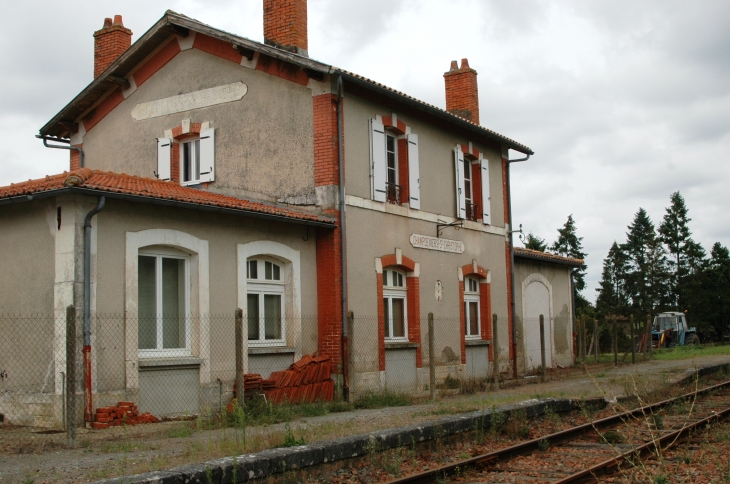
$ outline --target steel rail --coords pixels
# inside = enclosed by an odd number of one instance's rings
[[[465,468],[481,467],[491,463],[533,453],[540,448],[541,442],[547,440],[551,447],[574,439],[589,432],[620,424],[627,419],[642,417],[647,414],[676,402],[689,399],[726,388],[730,387],[730,381],[722,383],[684,394],[680,396],[665,400],[616,415],[578,426],[534,439],[522,442],[509,447],[446,465],[420,473],[389,481],[390,484],[396,484],[429,483],[438,478],[444,478],[458,471],[462,473]],[[585,472],[589,473],[591,469],[574,474],[577,479],[584,479]],[[613,462],[622,456],[618,456],[605,462]],[[635,454],[637,450],[633,449],[625,455]],[[582,482],[578,481],[558,481],[561,482]]]

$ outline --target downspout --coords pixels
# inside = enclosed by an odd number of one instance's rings
[[[92,395],[91,374],[91,350],[90,337],[91,331],[90,308],[90,295],[91,285],[90,281],[91,273],[90,267],[91,259],[91,219],[103,209],[105,205],[105,196],[101,196],[96,207],[87,213],[84,224],[84,286],[83,290],[84,334],[83,360],[84,370],[84,395],[85,409],[84,414],[85,422],[91,422],[93,411]]]
[[[82,149],[78,147],[74,146],[50,145],[46,142],[51,141],[66,143],[70,143],[70,141],[44,136],[37,135],[36,134],[36,138],[43,140],[44,146],[48,148],[61,149],[74,150],[79,153],[79,168],[84,168],[84,153]]]
[[[341,289],[342,295],[341,301],[342,309],[342,335],[341,346],[343,381],[343,401],[349,401],[349,362],[348,339],[348,312],[347,277],[346,230],[345,201],[345,184],[344,161],[343,119],[342,110],[343,88],[342,76],[339,74],[337,84],[337,121],[338,143],[339,183],[340,223],[341,247],[341,275],[342,285]]]
[[[527,156],[523,158],[511,160],[507,159],[506,171],[508,198],[507,196],[509,224],[509,242],[511,265],[510,264],[511,280],[511,302],[510,300],[512,319],[512,348],[513,354],[512,358],[513,374],[513,378],[517,380],[517,355],[515,313],[515,304],[514,259],[514,251],[512,225],[511,189],[510,174],[510,163],[526,161],[531,157],[528,153]]]

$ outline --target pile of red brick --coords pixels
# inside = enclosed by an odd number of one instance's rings
[[[143,424],[144,423],[155,423],[160,421],[154,416],[147,412],[139,414],[137,406],[132,402],[119,401],[116,406],[102,407],[97,408],[94,417],[92,424],[92,428],[97,429],[102,429],[114,426]]]
[[[331,377],[331,359],[326,356],[313,356],[307,355],[298,361],[292,364],[288,370],[271,373],[269,379],[263,382],[273,382],[275,387],[264,392],[268,400],[275,403],[287,401],[291,403],[322,401],[331,401],[334,396],[334,383]]]

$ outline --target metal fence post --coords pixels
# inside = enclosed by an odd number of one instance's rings
[[[236,395],[237,404],[244,409],[244,366],[243,343],[244,332],[243,323],[243,314],[242,309],[237,308],[235,312],[235,359],[236,371],[235,375]]]
[[[545,383],[546,377],[546,361],[545,346],[544,317],[541,313],[539,317],[540,338],[541,360],[541,381]]]
[[[69,446],[76,447],[76,428],[77,424],[76,419],[76,313],[74,305],[69,305],[66,309],[66,384],[67,410],[66,414],[67,422],[67,439]]]
[[[429,352],[429,387],[431,400],[435,400],[436,393],[435,388],[436,381],[435,368],[435,352],[434,317],[433,312],[428,312]]]
[[[594,318],[594,349],[595,363],[599,363],[599,339],[598,324],[598,320]]]
[[[581,359],[584,366],[586,363],[586,350],[587,338],[585,320],[585,315],[581,313],[580,322],[581,344]]]
[[[618,340],[617,323],[617,319],[615,315],[612,317],[613,329],[613,344],[614,360],[614,364],[616,368],[618,365]]]
[[[632,364],[633,366],[636,362],[636,357],[635,352],[636,354],[635,345],[635,325],[634,314],[630,315],[630,322],[631,330],[630,328],[631,344]]]
[[[346,356],[345,354],[346,361],[343,362],[343,374],[345,370],[347,370],[347,374],[343,376],[344,383],[343,384],[343,401],[351,401],[350,392],[350,383],[351,375],[354,374],[352,361],[354,352],[353,337],[354,339],[354,312],[350,309],[347,314],[347,339],[345,348],[346,350]]]
[[[499,351],[498,332],[498,318],[496,312],[492,317],[492,336],[493,358],[493,373],[494,387],[497,391],[500,387],[499,380],[500,375],[499,366],[499,357],[500,349]]]

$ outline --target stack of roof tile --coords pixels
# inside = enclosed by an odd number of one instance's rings
[[[143,424],[144,423],[155,423],[159,421],[155,416],[147,412],[139,414],[137,406],[132,402],[120,401],[116,406],[100,407],[96,409],[92,424],[92,428],[97,429],[102,429],[114,426]]]
[[[275,403],[287,402],[294,403],[321,401],[331,401],[334,396],[334,383],[331,377],[331,359],[326,356],[305,355],[302,359],[292,364],[288,370],[271,373],[268,380],[274,383],[275,387],[264,392],[268,400]]]

